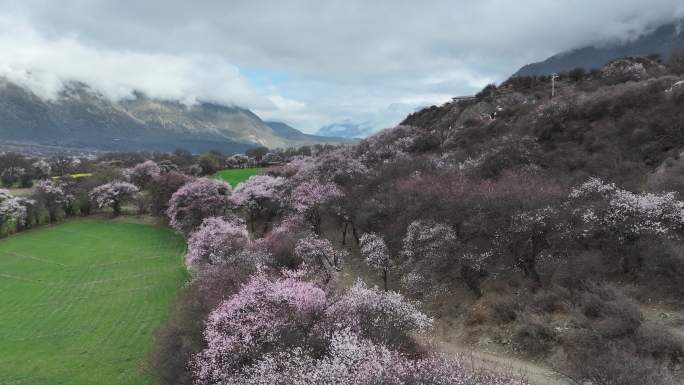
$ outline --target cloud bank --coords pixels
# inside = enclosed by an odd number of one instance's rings
[[[420,2],[404,0],[322,0],[260,0],[249,2],[210,0],[195,2],[164,0],[131,1],[125,0],[0,0],[0,73],[30,87],[49,98],[65,81],[81,80],[112,98],[122,98],[136,88],[154,97],[193,101],[202,100],[238,105],[253,109],[265,118],[283,120],[311,132],[324,125],[347,121],[379,128],[397,123],[407,113],[420,106],[446,101],[452,96],[474,92],[488,82],[503,80],[522,65],[573,48],[635,38],[658,26],[684,16],[684,4],[679,0],[516,0],[436,0]]]
[[[193,55],[183,56],[164,54],[155,54],[90,47],[73,38],[63,37],[50,41],[28,25],[4,18],[0,20],[0,50],[3,54],[0,60],[0,74],[9,80],[27,87],[43,98],[54,99],[66,83],[76,81],[85,83],[113,100],[132,97],[134,91],[140,91],[154,98],[177,100],[192,104],[202,100],[232,105],[244,105],[256,108],[271,108],[275,105],[266,97],[258,93],[240,73],[237,67],[210,55]]]

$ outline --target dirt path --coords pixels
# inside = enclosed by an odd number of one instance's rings
[[[437,341],[435,347],[443,353],[452,354],[460,354],[472,361],[473,367],[482,367],[488,370],[501,371],[504,373],[525,378],[533,385],[571,385],[574,384],[562,375],[550,369],[531,362],[521,360],[514,357],[510,357],[474,350],[470,347],[464,346],[449,342],[441,341]]]
[[[674,335],[678,337],[684,341],[684,310],[681,309],[681,306],[672,306],[656,304],[657,305],[647,304],[640,307],[645,319],[660,327],[664,328]]]
[[[447,354],[458,354],[471,361],[472,366],[476,368],[483,368],[487,370],[499,371],[505,374],[524,378],[528,380],[531,385],[575,385],[568,378],[546,367],[503,354],[496,354],[480,350],[460,343],[442,335],[444,331],[437,327],[430,343],[437,351]],[[358,255],[358,250],[347,245],[346,249],[355,256],[346,261],[344,271],[338,278],[343,286],[351,286],[360,278],[368,283],[379,285],[380,281],[377,276],[369,272]],[[334,237],[329,238],[339,245],[339,240]]]

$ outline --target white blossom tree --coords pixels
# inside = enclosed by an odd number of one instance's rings
[[[57,215],[60,209],[64,209],[66,205],[73,201],[74,197],[66,191],[65,186],[61,183],[51,180],[41,180],[35,186],[33,195],[36,201],[48,210],[50,223],[57,220]]]
[[[52,171],[52,169],[49,163],[42,159],[33,163],[32,166],[35,170],[35,174],[40,178],[42,178],[49,177]]]
[[[21,198],[14,197],[7,189],[0,189],[0,227],[9,223],[14,222],[18,224],[23,224],[27,218],[27,209],[24,200]]]
[[[132,198],[135,193],[139,192],[138,187],[130,183],[126,182],[114,181],[94,188],[89,194],[90,199],[94,202],[97,207],[101,209],[107,207],[112,209],[114,217],[121,215],[121,205],[127,200]]]
[[[388,291],[388,274],[395,266],[384,239],[380,235],[373,233],[366,233],[361,236],[360,241],[360,250],[361,254],[365,259],[367,264],[373,269],[380,273],[383,279],[384,289]]]
[[[619,188],[613,183],[608,183],[598,178],[591,178],[586,182],[573,189],[569,196],[568,205],[574,217],[578,219],[581,231],[580,236],[584,237],[604,233],[608,234],[615,243],[617,253],[621,259],[623,271],[629,273],[632,269],[632,260],[636,259],[637,267],[641,265],[642,259],[638,250],[639,240],[645,236],[670,238],[677,237],[684,226],[684,202],[677,199],[675,193],[671,192],[658,194],[654,193],[636,193]]]
[[[481,297],[480,281],[486,275],[485,260],[492,255],[486,252],[479,252],[459,243],[456,233],[451,226],[431,220],[416,220],[409,225],[402,241],[402,249],[401,254],[404,259],[401,267],[404,274],[402,278],[402,286],[416,295],[424,293],[426,287],[439,287],[439,278],[443,277],[444,273],[456,269],[465,285],[477,295]]]

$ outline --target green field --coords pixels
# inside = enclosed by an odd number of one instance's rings
[[[187,277],[181,258],[185,248],[183,240],[166,228],[148,225],[110,221],[102,219],[83,219],[28,231],[0,241],[0,385],[24,384],[29,385],[105,385],[148,384],[152,382],[141,370],[155,330],[166,317],[175,293]]]
[[[235,187],[240,183],[244,182],[254,175],[257,175],[261,173],[263,169],[258,167],[254,168],[234,169],[227,169],[219,171],[211,176],[212,178],[216,179],[220,179],[228,183],[233,187]]]

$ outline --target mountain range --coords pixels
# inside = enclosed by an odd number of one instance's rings
[[[342,122],[340,123],[336,123],[324,126],[318,129],[317,135],[329,137],[358,138],[363,138],[373,133],[373,129],[371,126],[349,122]]]
[[[576,68],[582,68],[586,70],[591,70],[600,68],[609,62],[616,59],[631,56],[646,56],[655,54],[667,59],[675,49],[684,49],[684,35],[681,31],[682,22],[661,26],[646,34],[634,40],[621,43],[606,44],[598,46],[589,46],[557,54],[545,60],[523,66],[512,76],[533,76],[548,75],[572,70]]]
[[[227,153],[242,152],[257,145],[271,148],[299,146],[320,143],[348,143],[348,139],[327,137],[305,134],[283,123],[262,121],[256,114],[246,109],[210,103],[184,104],[180,102],[153,99],[139,93],[128,99],[113,101],[83,83],[76,82],[68,83],[55,98],[47,99],[37,95],[27,88],[1,78],[0,83],[0,141],[31,145],[41,145],[111,151],[123,150],[171,151],[182,148],[198,153],[214,149]]]

